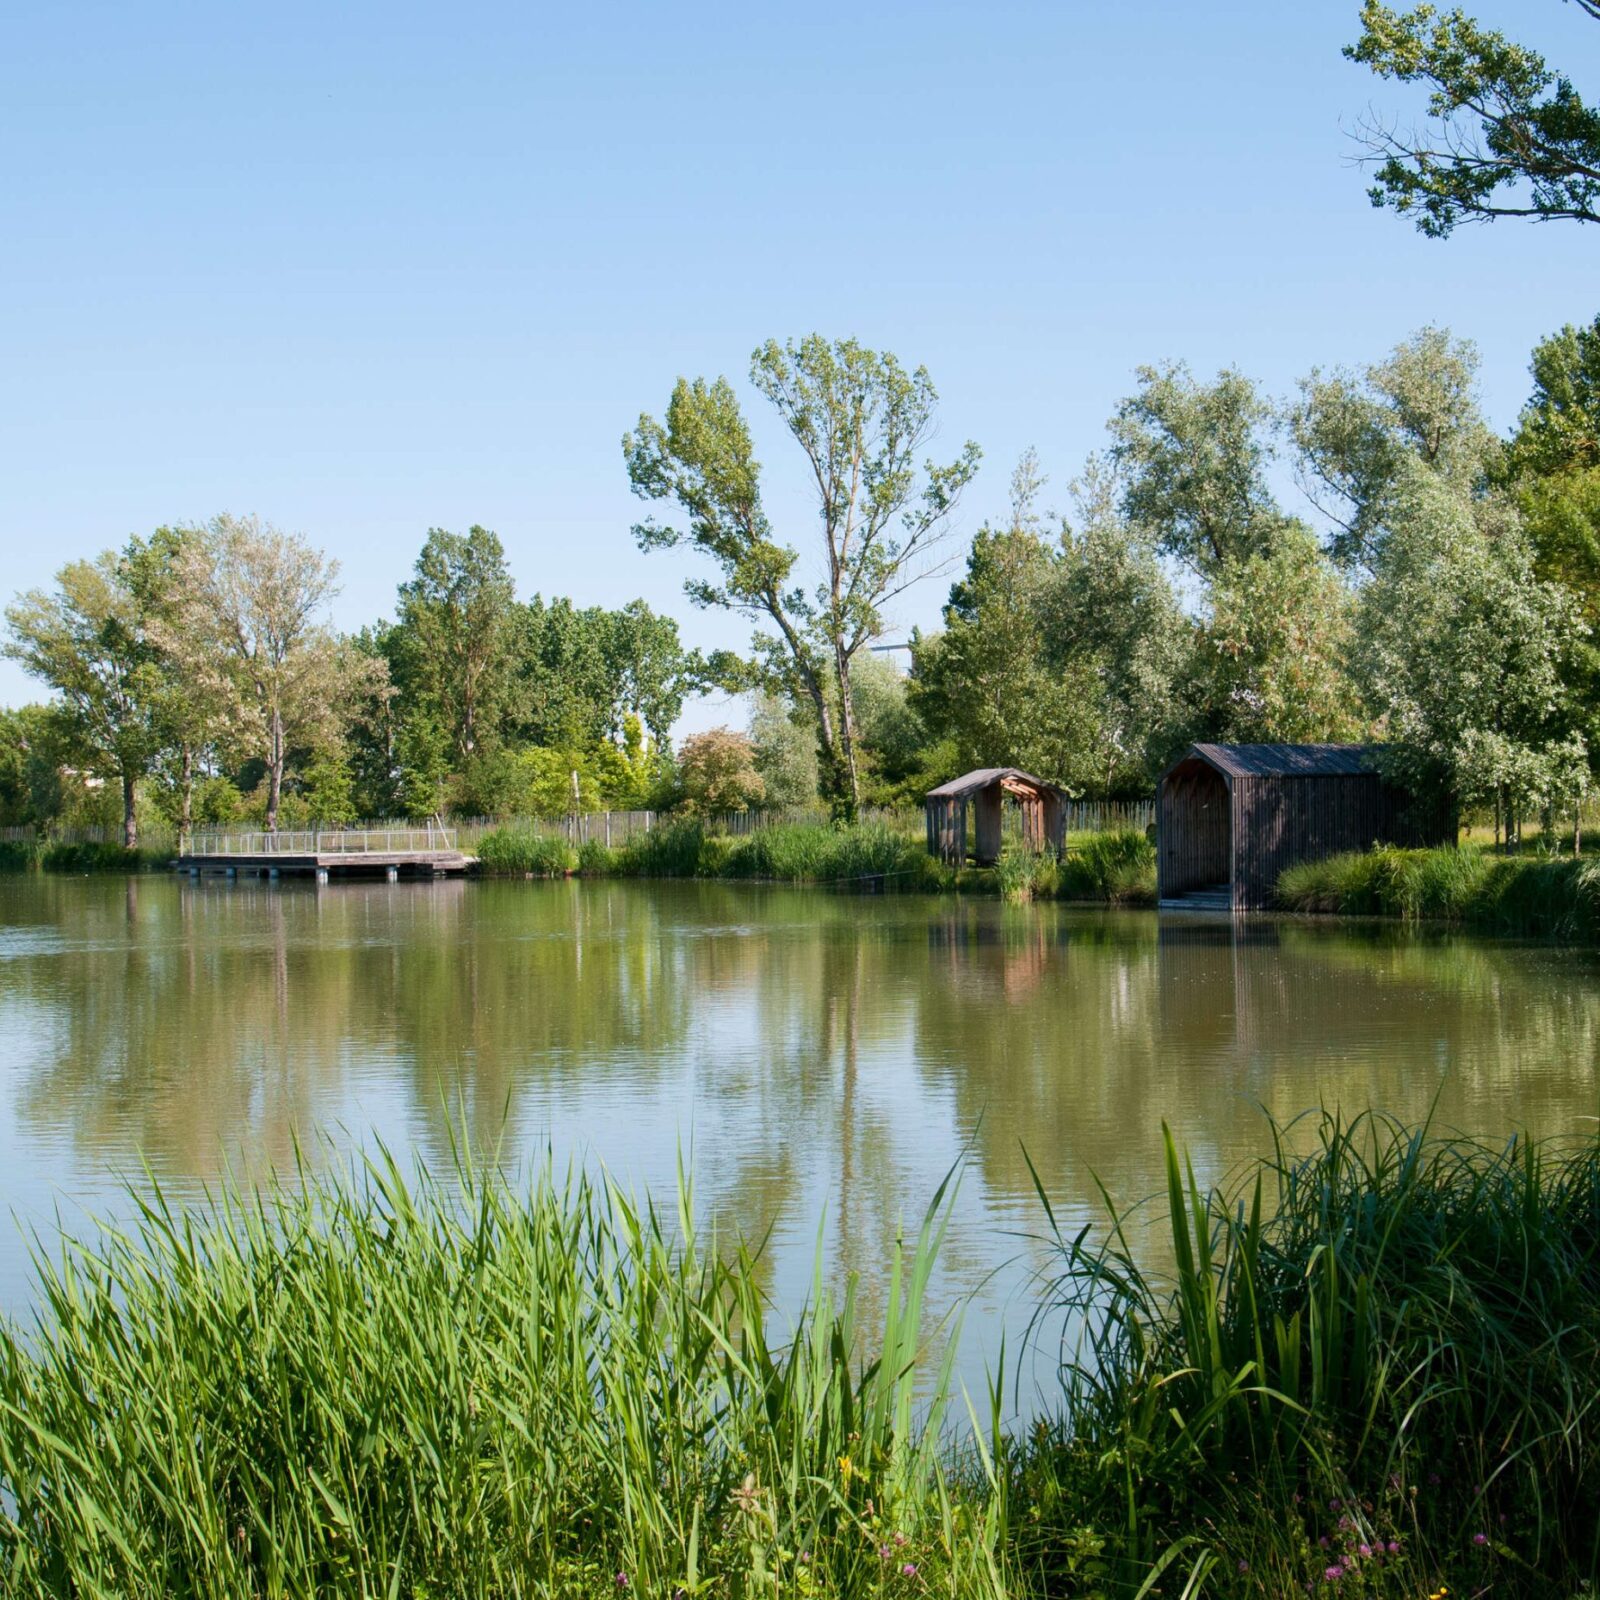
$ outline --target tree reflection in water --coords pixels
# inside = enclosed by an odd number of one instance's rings
[[[995,1313],[1023,1280],[1023,1263],[992,1275],[1039,1225],[1025,1148],[1065,1223],[1098,1215],[1094,1174],[1125,1201],[1157,1190],[1163,1118],[1213,1177],[1266,1143],[1264,1109],[1282,1120],[1319,1104],[1390,1109],[1474,1132],[1587,1127],[1595,1112],[1600,975],[1595,953],[1272,919],[1235,923],[943,898],[862,898],[745,886],[542,883],[311,885],[29,877],[0,880],[0,1089],[5,1101],[0,1200],[29,1221],[47,1221],[57,1197],[109,1205],[113,1173],[148,1169],[181,1194],[215,1179],[225,1165],[246,1175],[292,1166],[297,1140],[321,1159],[377,1135],[403,1155],[446,1166],[455,1133],[512,1166],[537,1153],[605,1163],[627,1183],[670,1192],[680,1148],[692,1153],[699,1201],[725,1230],[772,1238],[768,1266],[780,1301],[803,1297],[820,1222],[830,1269],[877,1266],[900,1225],[912,1228],[946,1168],[968,1156],[936,1295],[948,1304],[979,1285],[978,1310]],[[23,1240],[0,1243],[0,1300],[25,1295]]]

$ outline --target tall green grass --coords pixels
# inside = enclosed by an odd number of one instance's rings
[[[32,870],[39,867],[43,846],[37,839],[20,840],[0,840],[0,873],[12,873]]]
[[[908,1597],[1363,1594],[1577,1595],[1600,1574],[1600,1466],[1593,1438],[1600,1393],[1600,1144],[1483,1146],[1368,1117],[1321,1120],[1304,1156],[1279,1151],[1221,1186],[1204,1186],[1168,1136],[1165,1203],[1079,1232],[1057,1232],[1043,1309],[1069,1316],[1058,1404],[1031,1427],[1002,1426],[1001,1373],[967,1430],[950,1406],[951,1352],[929,1373],[922,1310],[948,1207],[936,1194],[915,1244],[889,1261],[883,1324],[864,1328],[851,1281],[836,1300],[818,1273],[795,1327],[774,1328],[757,1252],[698,1234],[689,1180],[667,1214],[604,1183],[540,1171],[524,1189],[463,1163],[449,1183],[404,1178],[387,1158],[180,1212],[156,1190],[128,1230],[40,1255],[37,1321],[0,1328],[0,1592],[75,1597],[656,1595]]]
[[[203,1215],[182,1215],[156,1193],[130,1232],[41,1261],[43,1304],[37,1327],[0,1335],[0,1586],[9,1594],[112,1597],[346,1595],[382,1596],[908,1594],[933,1583],[968,1594],[998,1593],[992,1508],[955,1498],[939,1449],[948,1367],[935,1377],[926,1414],[913,1415],[921,1306],[943,1223],[937,1197],[917,1242],[891,1262],[886,1315],[865,1360],[853,1286],[836,1301],[818,1278],[807,1313],[782,1345],[774,1339],[753,1255],[697,1236],[688,1188],[669,1217],[605,1184],[541,1173],[525,1193],[465,1168],[460,1192],[378,1161],[345,1178],[310,1178],[248,1198],[230,1189]]]
[[[1051,1299],[1071,1313],[1082,1340],[1065,1351],[1066,1425],[1020,1469],[1021,1483],[1046,1485],[1029,1564],[1047,1580],[1056,1572],[1066,1526],[1121,1526],[1119,1559],[1129,1582],[1157,1549],[1203,1534],[1234,1592],[1279,1595],[1341,1583],[1361,1594],[1423,1595],[1442,1582],[1462,1593],[1572,1595],[1600,1573],[1600,1452],[1600,1147],[1592,1138],[1567,1147],[1440,1140],[1368,1114],[1348,1123],[1325,1115],[1308,1156],[1279,1152],[1228,1186],[1204,1188],[1167,1135],[1169,1275],[1153,1273],[1125,1215],[1102,1238],[1055,1236],[1061,1262]]]
[[[775,881],[848,884],[870,879],[905,879],[918,886],[928,875],[927,868],[933,865],[924,848],[881,823],[862,823],[851,826],[795,825],[763,829],[737,840],[719,871],[722,877]]]
[[[1115,904],[1153,904],[1156,897],[1156,854],[1154,844],[1141,832],[1126,830],[1090,835],[1065,853],[1060,863],[1055,892],[1059,898],[1099,901]]]
[[[707,835],[703,824],[696,818],[664,822],[630,838],[616,854],[614,870],[620,875],[628,876],[688,878],[701,875]]]
[[[476,853],[480,871],[490,876],[563,876],[577,865],[577,856],[565,840],[518,826],[492,830],[478,842]]]
[[[1474,849],[1407,850],[1385,847],[1362,853],[1341,855],[1288,868],[1277,884],[1277,902],[1289,910],[1453,921],[1491,931],[1571,938],[1600,936],[1600,862],[1573,858],[1497,856]]]
[[[40,866],[47,872],[68,874],[103,873],[130,873],[167,867],[172,859],[172,851],[167,849],[128,847],[110,842],[58,842],[44,845],[38,857]]]

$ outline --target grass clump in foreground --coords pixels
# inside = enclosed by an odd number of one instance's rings
[[[1049,1303],[1080,1315],[1056,1415],[1010,1435],[997,1423],[999,1379],[982,1430],[964,1444],[947,1415],[948,1363],[912,1403],[922,1301],[941,1235],[938,1198],[915,1248],[891,1262],[885,1319],[864,1362],[853,1286],[833,1301],[818,1278],[799,1328],[777,1339],[752,1255],[697,1239],[687,1192],[671,1221],[601,1185],[540,1175],[525,1193],[466,1170],[459,1186],[403,1181],[390,1163],[245,1200],[225,1193],[210,1216],[187,1220],[156,1196],[131,1234],[43,1259],[38,1326],[0,1332],[0,1584],[7,1592],[72,1596],[240,1595],[1095,1596],[1328,1593],[1566,1595],[1596,1574],[1600,1477],[1591,1436],[1600,1364],[1600,1149],[1438,1142],[1369,1116],[1349,1126],[1326,1119],[1309,1157],[1269,1159],[1223,1190],[1203,1191],[1168,1140],[1171,1274],[1153,1275],[1115,1222],[1101,1245],[1062,1234]]]
[[[1404,849],[1385,847],[1366,852],[1340,855],[1288,868],[1277,884],[1277,902],[1288,910],[1452,921],[1496,932],[1563,937],[1600,937],[1600,861],[1571,858],[1498,856],[1470,848]]]

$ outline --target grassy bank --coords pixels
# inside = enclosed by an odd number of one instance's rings
[[[7,1592],[50,1595],[697,1596],[1279,1596],[1302,1593],[1570,1595],[1595,1574],[1600,1471],[1591,1434],[1600,1356],[1600,1147],[1495,1148],[1437,1141],[1370,1119],[1322,1126],[1308,1159],[1262,1162],[1222,1190],[1205,1191],[1169,1145],[1169,1278],[1146,1272],[1117,1228],[1058,1238],[1045,1304],[1086,1313],[1094,1338],[1067,1350],[1055,1415],[1013,1435],[980,1400],[975,1432],[939,1374],[924,1374],[925,1412],[912,1402],[924,1290],[941,1241],[938,1200],[916,1244],[889,1264],[886,1321],[864,1330],[849,1287],[835,1300],[818,1279],[799,1328],[773,1327],[757,1261],[730,1242],[696,1238],[687,1195],[670,1221],[602,1186],[539,1175],[526,1190],[466,1172],[461,1186],[403,1182],[390,1165],[274,1190],[187,1220],[156,1200],[127,1237],[49,1252],[37,1328],[0,1333],[0,1572]]]
[[[1471,848],[1420,850],[1383,848],[1289,868],[1278,881],[1277,894],[1281,906],[1295,911],[1445,920],[1493,932],[1574,938],[1600,937],[1600,861],[1571,858],[1502,856]]]
[[[552,876],[575,871],[592,876],[713,879],[884,888],[902,892],[961,891],[1004,895],[1014,899],[1051,898],[1120,904],[1154,903],[1154,848],[1142,833],[1126,832],[1085,835],[1072,840],[1060,863],[1049,856],[1008,851],[997,868],[955,870],[932,858],[919,839],[876,822],[845,827],[805,824],[777,824],[740,837],[714,833],[694,819],[664,823],[613,849],[593,840],[575,850],[562,839],[511,826],[486,834],[477,847],[481,870],[491,875]]]

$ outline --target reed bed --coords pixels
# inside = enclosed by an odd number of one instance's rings
[[[1567,1595],[1591,1592],[1600,1564],[1600,1457],[1593,1438],[1600,1398],[1600,1142],[1491,1144],[1441,1139],[1368,1113],[1350,1122],[1324,1115],[1306,1156],[1291,1156],[1285,1143],[1230,1184],[1204,1189],[1167,1134],[1166,1275],[1149,1271],[1127,1214],[1098,1236],[1053,1237],[1061,1265],[1046,1299],[1083,1333],[1064,1353],[1062,1417],[1016,1459],[1026,1498],[1057,1509],[1031,1526],[1018,1563],[1057,1593],[1072,1529],[1100,1529],[1108,1573],[1131,1585],[1157,1551],[1203,1540],[1219,1592],[1279,1596],[1297,1593]]]
[[[689,1187],[669,1217],[582,1176],[558,1182],[547,1169],[522,1194],[467,1168],[455,1184],[406,1180],[387,1158],[335,1179],[308,1174],[250,1197],[226,1188],[209,1212],[186,1216],[154,1193],[131,1231],[42,1260],[38,1324],[0,1336],[0,1585],[7,1594],[94,1596],[383,1596],[912,1594],[934,1580],[968,1594],[991,1592],[992,1519],[949,1494],[938,1450],[947,1368],[919,1422],[912,1415],[920,1312],[941,1225],[936,1204],[918,1240],[891,1263],[886,1318],[864,1363],[853,1288],[836,1301],[820,1281],[793,1336],[776,1346],[752,1253],[697,1237]]]
[[[510,826],[487,833],[477,843],[477,858],[480,871],[489,876],[564,876],[578,864],[578,853],[562,838],[519,827]]]
[[[1456,922],[1493,932],[1567,938],[1589,938],[1600,935],[1600,862],[1571,857],[1499,856],[1474,848],[1443,848],[1424,850],[1381,848],[1298,865],[1282,873],[1277,886],[1277,900],[1286,910]]]
[[[780,1331],[762,1290],[759,1251],[699,1234],[689,1178],[666,1214],[599,1181],[541,1170],[522,1188],[464,1162],[448,1182],[404,1177],[387,1157],[181,1211],[153,1190],[129,1230],[40,1253],[37,1319],[0,1329],[0,1591],[47,1596],[792,1596],[1285,1596],[1574,1595],[1591,1592],[1600,1562],[1600,1469],[1592,1439],[1600,1377],[1600,1146],[1447,1141],[1371,1116],[1321,1119],[1303,1157],[1279,1148],[1228,1183],[1206,1189],[1168,1136],[1165,1202],[1082,1232],[1060,1233],[1040,1187],[1054,1267],[1042,1286],[1041,1318],[1068,1317],[1058,1404],[1029,1428],[1001,1426],[1003,1371],[975,1409],[951,1405],[950,1356],[929,1371],[923,1304],[950,1200],[936,1194],[915,1242],[893,1253],[881,1326],[862,1327],[853,1282],[835,1297],[817,1270],[804,1315]]]

